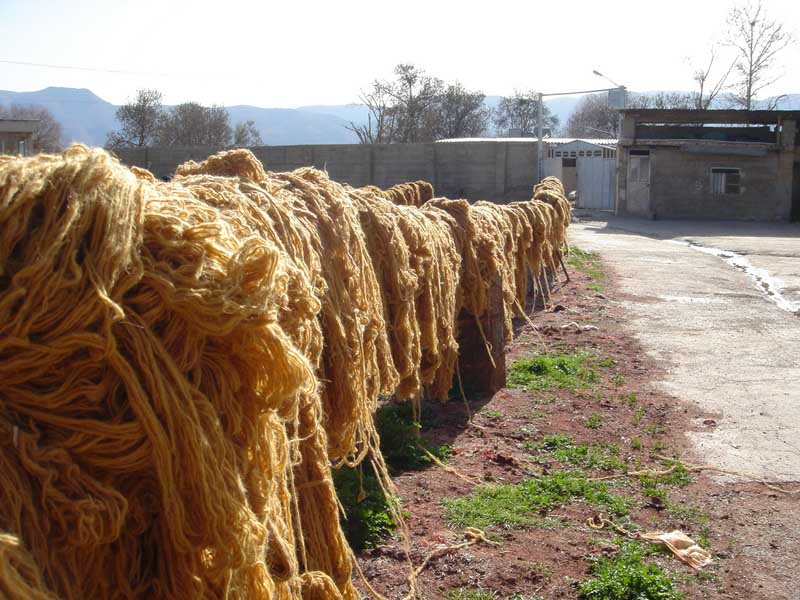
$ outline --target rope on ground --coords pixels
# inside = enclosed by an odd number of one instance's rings
[[[695,570],[699,570],[708,565],[712,562],[711,553],[701,547],[693,540],[677,529],[670,532],[633,532],[615,523],[602,514],[598,514],[587,521],[587,525],[594,530],[601,530],[608,526],[612,528],[619,533],[631,539],[639,539],[652,543],[661,544],[668,548],[677,558]]]
[[[707,470],[751,480],[756,483],[759,483],[777,492],[789,495],[795,495],[800,494],[800,489],[790,490],[781,487],[781,483],[768,481],[764,478],[754,474],[740,471],[725,469],[711,465],[702,465],[682,463],[687,470],[693,472],[699,472]],[[676,460],[667,457],[659,456],[662,460]]]
[[[474,480],[468,477],[453,467],[443,462],[424,447],[417,442],[417,444],[422,451],[436,464],[448,472],[473,485],[479,485],[480,482]]]

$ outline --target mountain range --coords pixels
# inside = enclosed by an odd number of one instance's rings
[[[242,121],[253,120],[265,143],[271,145],[318,144],[341,144],[358,142],[355,134],[345,127],[351,122],[362,123],[367,121],[367,108],[360,104],[339,105],[313,105],[290,109],[284,108],[265,108],[246,105],[239,105],[227,107],[232,125]],[[46,107],[61,124],[65,143],[78,142],[90,145],[101,146],[105,143],[107,134],[117,128],[115,113],[118,106],[104,100],[88,89],[78,88],[50,87],[41,90],[29,92],[0,91],[0,105],[21,104],[32,104]],[[558,97],[544,102],[564,125],[582,96]],[[780,103],[780,109],[800,109],[800,94],[792,94]],[[497,105],[503,97],[497,96],[486,96],[486,105],[491,108]]]

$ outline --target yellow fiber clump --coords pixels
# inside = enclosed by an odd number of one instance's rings
[[[545,280],[561,250],[570,214],[552,181],[536,192],[542,199],[505,206],[433,198],[433,188],[422,181],[385,190],[342,186],[311,167],[288,173],[268,173],[248,150],[234,150],[180,166],[173,182],[159,182],[147,171],[122,166],[106,152],[75,145],[60,155],[0,159],[0,514],[0,590],[9,598],[357,598],[351,579],[352,554],[340,530],[331,464],[358,464],[370,453],[383,486],[391,492],[373,420],[379,394],[418,401],[425,386],[431,398],[446,399],[458,361],[457,324],[461,309],[478,316],[487,310],[487,292],[494,279],[502,280],[508,332],[513,308],[524,307],[530,278]]]

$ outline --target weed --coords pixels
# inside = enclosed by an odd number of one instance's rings
[[[450,453],[450,448],[446,446],[436,446],[419,436],[420,424],[414,422],[412,408],[409,402],[401,404],[389,404],[378,409],[375,414],[375,423],[381,439],[381,451],[391,471],[417,470],[429,465],[432,461],[425,449],[440,460],[446,461]]]
[[[552,578],[553,572],[551,568],[544,564],[540,563],[531,563],[530,575],[534,578],[540,580],[548,580]]]
[[[483,485],[466,497],[443,500],[447,520],[453,526],[461,527],[472,526],[481,528],[498,525],[508,528],[529,526],[538,524],[536,516],[554,507],[573,501],[580,501],[596,507],[601,507],[618,515],[627,514],[628,504],[625,499],[610,492],[605,484],[587,480],[583,474],[561,471],[535,479],[529,479],[517,484]]]
[[[638,478],[642,486],[642,491],[646,496],[666,501],[667,497],[667,491],[663,489],[663,486],[685,486],[691,483],[692,479],[688,471],[684,465],[677,461],[666,461],[665,463],[668,467],[675,466],[674,470],[668,473],[661,475],[642,475]]]
[[[459,588],[451,591],[448,595],[448,600],[494,600],[500,598],[495,591],[476,589]]]
[[[662,451],[666,449],[667,448],[667,444],[663,440],[659,440],[654,443],[653,448],[654,451]]]
[[[559,399],[555,396],[549,396],[547,397],[540,397],[534,399],[534,404],[539,405],[547,405],[555,403]]]
[[[667,503],[666,508],[667,512],[676,518],[688,522],[704,525],[709,523],[709,517],[706,513],[690,505],[681,504]]]
[[[610,444],[588,445],[576,445],[570,437],[562,435],[546,436],[539,444],[527,442],[525,446],[528,450],[546,452],[562,463],[589,469],[616,470],[622,470],[626,469],[626,464],[618,458],[619,450],[616,446]]]
[[[643,487],[642,491],[644,495],[648,497],[666,502],[668,493],[665,489],[650,485]]]
[[[586,366],[587,355],[583,353],[552,355],[545,354],[537,356],[531,359],[523,359],[515,361],[509,369],[507,380],[510,387],[522,388],[528,390],[544,390],[560,388],[572,389],[585,388],[598,380],[596,372]]]
[[[570,248],[570,252],[567,258],[567,263],[576,270],[587,275],[594,280],[602,279],[603,273],[600,267],[599,257],[596,253],[586,252],[574,246]]]
[[[615,384],[617,387],[621,387],[624,383],[625,381],[625,377],[621,374],[616,374],[610,377],[611,382]]]
[[[485,409],[480,411],[480,414],[486,418],[493,420],[501,419],[505,415],[501,411],[493,410],[487,410]]]
[[[655,476],[656,483],[663,485],[685,486],[690,484],[693,481],[690,473],[684,464],[677,460],[667,460],[662,462],[667,468],[672,467],[676,468],[669,473]]]
[[[646,415],[646,409],[643,407],[639,407],[635,412],[632,419],[633,426],[638,426],[641,421]]]
[[[623,398],[625,403],[630,407],[631,407],[635,406],[638,402],[637,394],[634,392],[630,392],[630,393],[622,397]]]
[[[378,482],[371,465],[363,464],[363,491],[365,495],[361,496],[362,484],[358,468],[343,467],[333,470],[333,479],[337,494],[345,513],[341,519],[342,528],[348,541],[355,551],[374,546],[379,543],[394,530],[395,524],[390,512],[390,505]]]
[[[597,363],[598,366],[609,368],[614,367],[617,363],[615,360],[607,358],[603,359],[600,359]]]
[[[709,549],[712,547],[710,539],[710,535],[711,531],[708,525],[704,525],[701,529],[699,533],[696,534],[695,539],[698,545],[704,548]]]
[[[585,427],[592,429],[597,429],[601,427],[602,423],[602,415],[595,412],[585,419]]]
[[[568,436],[560,434],[555,434],[553,435],[547,436],[534,448],[536,449],[540,448],[546,450],[556,450],[573,446],[573,440]]]
[[[610,557],[602,556],[591,559],[590,571],[593,577],[578,584],[578,597],[582,600],[678,600],[684,596],[676,589],[673,579],[657,565],[644,563],[645,551],[637,542],[625,542],[619,552]]]
[[[664,433],[665,429],[660,425],[654,423],[645,427],[645,432],[653,436]]]
[[[642,448],[643,446],[642,442],[638,439],[634,438],[635,439],[632,439],[630,444],[632,448],[638,450]]]

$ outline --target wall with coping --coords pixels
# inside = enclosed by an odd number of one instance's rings
[[[474,200],[482,199],[503,202],[530,199],[536,179],[536,144],[532,142],[511,142],[484,141],[474,142],[371,145],[312,145],[255,147],[250,149],[269,171],[287,171],[306,166],[325,169],[333,180],[358,187],[371,184],[383,188],[408,181],[423,180],[433,183],[437,195]],[[188,160],[200,161],[220,149],[210,147],[198,148],[165,148],[125,149],[114,151],[123,163],[148,169],[160,178],[171,177],[179,164]]]

